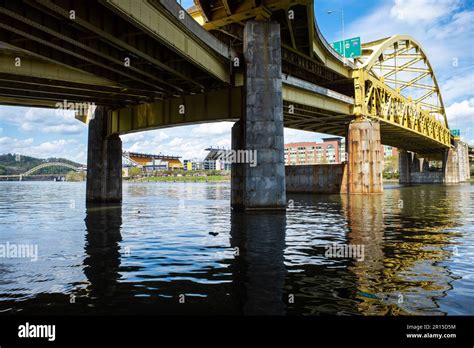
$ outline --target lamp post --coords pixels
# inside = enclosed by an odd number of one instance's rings
[[[341,8],[340,10],[328,10],[327,13],[329,15],[335,12],[341,12],[342,28],[342,44],[343,60],[345,66],[346,64],[345,48],[345,44],[344,25],[344,12]]]

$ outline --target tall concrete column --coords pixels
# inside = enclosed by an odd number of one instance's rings
[[[284,209],[286,205],[284,155],[282,86],[281,73],[281,49],[280,28],[278,23],[253,21],[249,21],[245,23],[244,36],[245,84],[245,113],[243,119],[235,126],[232,133],[234,148],[239,146],[241,150],[256,150],[257,160],[257,166],[251,166],[247,163],[242,166],[240,174],[234,175],[232,182],[232,207],[239,209]],[[236,181],[240,175],[240,184]],[[234,165],[233,170],[240,167]]]
[[[380,123],[362,119],[356,119],[350,123],[347,137],[348,159],[347,165],[348,167],[348,193],[353,194],[362,194],[383,193],[383,181],[382,177],[383,165],[383,155],[381,152]]]
[[[231,207],[238,209],[244,209],[244,164],[240,163],[235,163],[231,163]],[[233,151],[237,151],[243,149],[242,122],[243,121],[239,121],[234,124],[231,131],[232,141],[231,147]]]
[[[469,151],[467,143],[465,143],[463,144],[464,156],[464,168],[465,172],[464,181],[469,181],[470,177],[470,170],[469,155]]]
[[[413,154],[412,153],[405,150],[399,150],[399,183],[402,184],[410,184],[411,182],[411,175],[410,175],[412,163],[412,158]]]
[[[468,152],[468,148],[466,143],[461,142],[457,142],[457,147],[459,166],[459,178],[460,182],[464,182],[468,180],[470,176],[469,170]]]
[[[122,143],[119,135],[114,135],[107,137],[107,108],[99,106],[97,107],[93,119],[89,122],[88,143],[87,174],[86,193],[86,200],[89,202],[120,202],[122,199]]]
[[[459,162],[458,153],[458,144],[456,143],[454,148],[451,148],[445,151],[443,163],[443,169],[444,175],[443,182],[449,184],[455,184],[460,182]]]
[[[422,165],[422,170],[420,170],[424,173],[428,173],[430,168],[429,164],[429,160],[425,158],[423,158]]]

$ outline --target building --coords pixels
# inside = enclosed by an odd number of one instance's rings
[[[225,160],[227,154],[229,154],[229,150],[222,148],[215,148],[211,147],[204,150],[209,151],[204,160],[206,170],[231,170],[231,163]]]
[[[223,162],[220,160],[199,160],[193,159],[195,160],[184,160],[184,170],[188,171],[193,170],[230,170],[231,165],[232,164]]]
[[[383,145],[383,148],[384,158],[392,157],[396,157],[398,156],[398,152],[397,148],[391,146]]]
[[[285,154],[285,165],[321,164],[340,163],[346,161],[346,154],[345,139],[340,137],[332,137],[328,138],[323,138],[321,142],[302,142],[285,144],[284,152]],[[385,158],[398,156],[398,152],[397,148],[390,146],[382,145],[381,151],[383,152]]]
[[[128,161],[133,165],[142,167],[146,171],[160,170],[177,169],[182,169],[183,167],[179,156],[176,156],[148,154],[131,152],[124,151],[122,155]]]
[[[338,137],[333,137],[329,138],[324,138],[322,142],[302,142],[285,144],[285,165],[319,164],[332,163],[340,163],[345,160],[345,139]]]

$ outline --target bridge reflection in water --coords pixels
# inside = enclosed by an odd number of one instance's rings
[[[260,212],[256,214],[231,211],[226,203],[230,194],[228,185],[175,184],[163,185],[137,184],[125,186],[126,198],[123,204],[87,205],[84,224],[81,205],[72,211],[60,204],[61,199],[70,202],[72,182],[65,192],[57,183],[52,191],[46,183],[31,183],[28,189],[32,191],[47,190],[49,199],[56,202],[54,212],[49,204],[36,204],[36,219],[21,220],[22,229],[40,225],[42,233],[35,234],[40,249],[40,261],[33,270],[28,263],[14,262],[6,264],[0,269],[0,308],[7,312],[58,314],[62,313],[119,314],[282,314],[299,315],[340,314],[388,315],[407,314],[472,314],[472,264],[468,255],[474,255],[471,217],[474,209],[474,186],[387,187],[383,195],[292,195],[293,206],[284,213]],[[334,244],[364,244],[364,260],[325,256],[326,246]],[[5,183],[6,204],[20,204],[22,199],[13,187],[21,183]],[[16,232],[8,237],[11,242],[22,233],[5,209],[0,215]],[[83,187],[74,193],[78,198],[83,192]],[[48,226],[54,235],[44,232]],[[180,303],[180,295],[184,295],[185,303]],[[183,197],[182,203],[172,197]]]
[[[438,299],[445,296],[455,278],[446,266],[440,265],[452,256],[451,240],[459,234],[445,231],[456,226],[456,204],[449,200],[445,190],[387,190],[385,196],[333,196],[319,197],[295,196],[295,210],[313,211],[305,222],[305,234],[298,230],[298,224],[287,225],[286,214],[268,212],[255,214],[238,212],[230,213],[230,257],[221,261],[230,273],[231,282],[185,282],[186,277],[201,277],[195,274],[180,274],[177,281],[165,282],[149,279],[136,284],[120,281],[120,272],[133,272],[133,267],[120,265],[121,256],[127,257],[128,250],[120,250],[121,205],[89,207],[87,211],[86,225],[88,230],[86,252],[89,256],[84,260],[86,276],[90,282],[89,296],[99,299],[98,303],[107,304],[120,312],[119,306],[112,305],[122,303],[127,312],[137,310],[153,313],[290,314],[351,314],[358,313],[367,315],[428,314],[440,314]],[[365,246],[364,260],[347,259],[332,259],[324,256],[325,246],[333,243]],[[436,220],[430,218],[430,213],[413,216],[413,205],[417,202],[439,202],[431,207]],[[202,277],[208,280],[221,277],[209,268]],[[134,296],[148,298],[134,303],[131,308],[126,305]],[[185,294],[187,306],[179,303],[177,294]],[[313,234],[307,224],[318,223]],[[321,214],[326,214],[328,220],[320,221]],[[290,209],[288,220],[295,219]],[[191,294],[207,294],[200,297]],[[333,228],[334,219],[339,221]]]

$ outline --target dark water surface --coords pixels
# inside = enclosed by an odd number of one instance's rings
[[[0,257],[0,313],[76,314],[80,313],[97,314],[266,314],[317,315],[322,314],[355,315],[474,315],[474,185],[401,187],[386,184],[384,194],[375,196],[315,195],[288,195],[292,207],[285,214],[271,213],[245,214],[231,212],[229,183],[124,183],[124,202],[120,205],[85,206],[85,183],[49,182],[0,182],[0,245],[38,245],[37,259]],[[334,244],[364,245],[364,259],[360,261],[348,257],[336,258],[325,256],[326,246]]]

